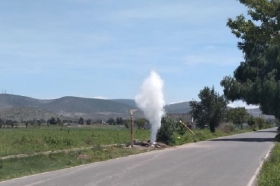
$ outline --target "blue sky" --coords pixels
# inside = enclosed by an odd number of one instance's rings
[[[65,96],[73,96],[94,98],[99,97],[108,99],[121,98],[134,98],[139,91],[143,81],[149,74],[151,70],[157,71],[165,82],[164,93],[166,103],[197,100],[199,91],[206,86],[215,86],[216,90],[222,94],[222,88],[220,82],[224,76],[231,75],[242,59],[242,53],[236,47],[238,41],[226,25],[227,19],[246,12],[246,8],[236,0],[208,0],[198,0],[194,1],[188,0],[118,0],[61,0],[57,1],[41,0],[10,0],[0,2],[0,88],[8,93],[43,99],[50,99]]]

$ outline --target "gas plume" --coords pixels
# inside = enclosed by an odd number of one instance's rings
[[[142,85],[140,93],[136,95],[135,100],[136,103],[138,107],[139,108],[143,111],[145,116],[149,121],[151,125],[151,143],[154,144],[156,140],[156,136],[157,132],[161,125],[161,119],[164,114],[164,107],[165,103],[163,93],[163,89],[164,83],[162,79],[160,77],[155,71],[151,71],[150,76],[144,80],[143,84]]]

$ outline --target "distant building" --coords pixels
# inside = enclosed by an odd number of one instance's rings
[[[178,121],[180,120],[187,125],[192,128],[195,128],[195,123],[191,114],[187,113],[168,113],[167,115],[177,122]]]

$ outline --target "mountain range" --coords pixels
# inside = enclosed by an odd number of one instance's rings
[[[134,115],[135,118],[139,118],[144,116],[142,112],[138,109],[136,104],[133,99],[113,99],[109,100],[90,98],[86,98],[67,96],[56,99],[52,99],[46,100],[36,99],[24,96],[8,94],[0,94],[0,118],[5,119],[21,120],[40,119],[48,119],[51,117],[76,118],[82,117],[86,118],[101,119],[107,119],[111,117],[115,118],[116,117],[129,118],[130,116],[129,110],[131,109],[135,110]],[[167,113],[186,113],[190,111],[189,102],[183,102],[181,103],[172,104],[164,106]]]
[[[130,116],[130,109],[137,110],[133,113],[134,118],[139,118],[144,117],[143,112],[138,109],[136,104],[133,99],[110,99],[110,100],[91,98],[85,98],[69,96],[59,98],[55,99],[50,99],[46,100],[17,95],[7,94],[0,94],[0,118],[5,119],[9,119],[21,121],[22,120],[44,119],[46,120],[52,117],[66,119],[76,119],[80,117],[87,118],[108,120],[106,119],[111,118],[121,117],[127,120]],[[166,113],[173,114],[177,114],[188,113],[191,109],[188,102],[182,102],[180,103],[169,104],[164,107]],[[263,116],[263,117],[272,119],[275,117],[268,115],[262,115],[261,109],[255,108],[257,109],[247,109],[247,112],[251,115],[255,117]]]

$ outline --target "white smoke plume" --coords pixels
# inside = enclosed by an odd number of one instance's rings
[[[163,88],[164,84],[162,79],[160,77],[155,71],[151,71],[150,76],[146,79],[144,81],[141,88],[141,92],[135,97],[135,101],[138,107],[143,111],[145,116],[149,121],[151,125],[151,143],[154,144],[156,140],[156,136],[157,132],[161,125],[161,119],[164,114],[164,107],[165,103],[163,93]]]

